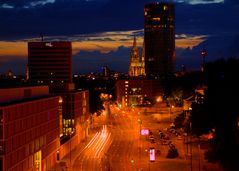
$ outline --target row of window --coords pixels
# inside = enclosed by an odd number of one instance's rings
[[[57,111],[58,105],[58,100],[56,97],[54,100],[51,98],[49,99],[42,99],[25,103],[23,104],[19,104],[14,106],[6,107],[4,110],[4,115],[5,119],[4,121],[5,123],[18,119],[31,116],[41,112],[56,109]]]
[[[22,132],[26,131],[26,130],[31,128],[42,127],[42,123],[43,124],[47,126],[46,124],[53,122],[59,118],[57,110],[46,113],[38,113],[38,114],[34,116],[34,115],[21,119],[15,120],[14,122],[10,122],[6,124],[5,129],[5,138],[9,137]],[[43,128],[44,131],[47,128]]]
[[[63,63],[71,63],[71,60],[68,56],[68,58],[65,56],[63,56],[55,58],[50,57],[46,58],[48,57],[39,56],[39,57],[33,59],[29,59],[28,62],[29,66],[31,66],[33,64],[40,64],[51,63],[55,63],[57,64],[60,63],[58,64]]]
[[[35,155],[37,151],[42,150],[43,145],[45,147],[44,152],[45,156],[51,155],[53,151],[57,148],[59,144],[59,140],[55,141],[56,139],[51,140],[51,143],[47,143],[48,136],[51,137],[51,135],[47,135],[47,136],[43,136],[31,142],[11,153],[8,153],[8,155],[6,155],[6,169],[10,168],[11,167],[16,164],[18,165],[14,167],[12,171],[18,171],[27,170],[33,167],[34,163],[34,153]],[[52,134],[56,134],[56,132],[52,131]]]

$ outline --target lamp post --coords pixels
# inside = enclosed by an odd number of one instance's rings
[[[200,136],[199,139],[198,146],[198,150],[199,162],[198,160],[199,164],[198,162],[199,166],[199,171],[201,171],[201,162],[200,149]]]
[[[162,121],[162,117],[160,113],[160,104],[159,103],[163,101],[162,96],[158,96],[156,100],[156,101],[158,104],[158,110],[157,108],[155,109],[159,111],[157,111],[160,115],[160,121]]]
[[[171,120],[172,116],[171,118],[172,110],[174,107],[174,105],[170,105],[169,108],[169,112],[170,122],[172,122],[172,118]]]
[[[191,165],[191,171],[193,171],[193,165],[192,156],[193,158],[192,149],[192,124],[190,120],[190,149],[191,157],[190,155],[191,159],[190,157],[191,161],[190,163]]]
[[[203,72],[205,68],[204,69],[205,65],[205,58],[207,55],[208,54],[206,50],[205,49],[204,47],[202,51],[201,50],[202,62],[201,71]]]

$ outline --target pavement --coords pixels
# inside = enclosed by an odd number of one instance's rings
[[[57,163],[49,170],[47,171],[72,171],[72,166],[74,162],[78,156],[81,151],[82,151],[92,138],[95,133],[95,131],[91,131],[91,134],[88,135],[87,140],[83,140],[73,149],[72,149],[70,153],[69,153],[65,156],[59,161],[57,161]]]

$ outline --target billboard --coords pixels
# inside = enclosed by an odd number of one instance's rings
[[[141,130],[141,135],[149,135],[149,129],[144,128],[142,129]]]
[[[152,147],[150,149],[150,161],[155,161],[155,149],[156,148]]]

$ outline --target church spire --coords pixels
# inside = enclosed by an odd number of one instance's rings
[[[132,49],[131,50],[130,61],[129,72],[128,72],[130,76],[135,76],[144,75],[144,69],[141,67],[144,67],[144,64],[142,64],[141,58],[139,54],[139,51],[137,45],[136,36],[134,36],[133,45]]]
[[[134,36],[133,47],[134,48],[138,47],[137,46],[136,40],[136,36]]]

